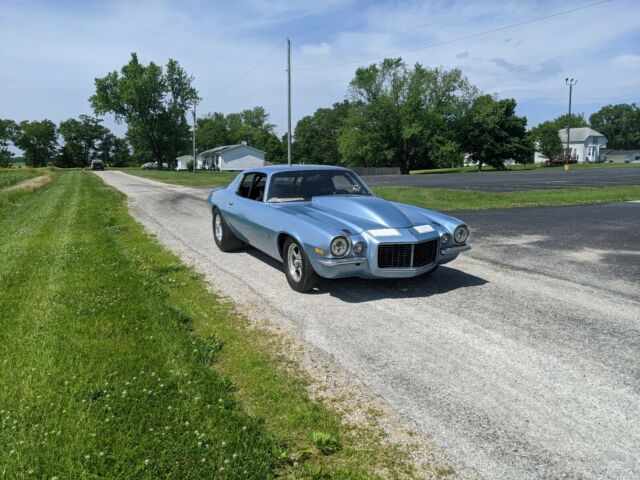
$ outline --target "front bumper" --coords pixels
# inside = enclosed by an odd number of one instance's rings
[[[455,259],[460,253],[470,250],[471,246],[467,244],[461,245],[450,244],[442,246],[439,241],[440,232],[431,232],[424,234],[420,234],[411,229],[402,229],[399,236],[383,238],[374,238],[366,232],[351,237],[352,242],[363,240],[367,246],[364,256],[349,256],[342,258],[335,258],[328,256],[317,256],[310,255],[310,259],[315,270],[321,277],[328,278],[360,277],[365,278],[410,278],[419,276],[429,272],[441,264],[447,263]],[[433,262],[419,267],[395,268],[378,268],[378,244],[401,243],[416,244],[435,239],[439,239],[436,254]]]

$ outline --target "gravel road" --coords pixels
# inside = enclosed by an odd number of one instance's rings
[[[458,468],[468,469],[491,479],[587,478],[640,479],[640,290],[633,272],[603,286],[611,272],[598,273],[593,267],[610,253],[600,249],[594,263],[594,252],[556,248],[550,241],[543,256],[535,244],[559,234],[549,229],[504,237],[500,228],[491,229],[491,212],[485,212],[488,227],[474,229],[474,250],[429,277],[405,281],[365,281],[356,278],[323,283],[315,294],[301,295],[290,290],[277,262],[254,250],[223,255],[214,245],[205,191],[163,184],[114,171],[96,173],[106,182],[128,195],[131,213],[171,249],[206,275],[213,286],[240,304],[263,308],[267,315],[280,318],[297,337],[333,356],[343,367],[445,450]],[[640,238],[626,244],[628,262],[639,262]],[[586,215],[591,226],[600,224],[597,217]],[[459,214],[474,227],[473,215]],[[640,204],[633,204],[637,214],[640,219]],[[620,224],[614,234],[626,233]],[[505,226],[507,218],[493,224]]]

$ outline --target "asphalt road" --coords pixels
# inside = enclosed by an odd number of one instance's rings
[[[613,186],[630,185],[640,185],[640,166],[634,167],[619,167],[584,169],[576,169],[565,172],[560,168],[548,168],[524,171],[485,172],[437,174],[373,176],[363,177],[368,186],[398,186],[465,189],[494,192],[519,191],[528,190],[579,187]]]
[[[290,290],[278,263],[253,249],[226,255],[217,250],[211,236],[211,220],[202,190],[167,185],[109,170],[97,174],[128,196],[132,214],[158,236],[159,240],[201,271],[216,288],[246,307],[263,308],[266,316],[282,318],[296,336],[332,355],[347,370],[438,443],[455,461],[455,468],[474,470],[489,479],[640,479],[640,237],[638,231],[640,203],[458,213],[472,226],[474,250],[430,276],[406,281],[367,281],[356,279],[322,282],[316,294],[300,295]]]

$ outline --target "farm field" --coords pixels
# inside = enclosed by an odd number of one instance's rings
[[[6,478],[206,478],[376,478],[378,472],[388,472],[395,478],[414,478],[400,451],[378,441],[382,433],[376,429],[343,424],[339,416],[307,396],[305,377],[287,360],[275,354],[279,339],[248,326],[246,320],[229,304],[209,292],[201,277],[153,241],[128,214],[124,196],[109,188],[90,172],[56,172],[51,183],[0,209],[0,367],[0,470]]]

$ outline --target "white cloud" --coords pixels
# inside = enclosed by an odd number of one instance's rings
[[[78,4],[77,8],[47,5],[36,0],[5,0],[0,15],[0,62],[9,68],[0,69],[0,116],[22,120],[48,117],[56,121],[90,111],[87,99],[93,92],[93,79],[120,68],[135,50],[143,62],[165,63],[169,57],[175,58],[194,76],[203,101],[198,112],[265,106],[282,133],[286,124],[286,77],[272,80],[285,71],[284,38],[289,34],[310,30],[307,34],[293,35],[293,121],[344,98],[355,68],[381,57],[401,54],[407,63],[461,68],[471,81],[487,92],[516,98],[520,105],[537,105],[536,109],[553,117],[566,102],[565,75],[579,78],[574,108],[596,108],[598,103],[637,98],[640,63],[637,28],[640,6],[635,0],[622,0],[519,27],[450,43],[454,39],[578,6],[578,0],[567,3],[556,0],[528,2],[488,2],[403,0],[368,4],[361,0],[334,0],[313,4],[283,0],[241,0],[237,2],[194,0],[179,6],[168,0],[134,2],[114,0],[99,4]],[[362,61],[338,67],[303,70],[358,60]]]
[[[303,55],[312,56],[321,56],[325,57],[331,54],[333,49],[327,42],[321,42],[323,43],[311,44],[307,44],[303,45],[300,49]]]

